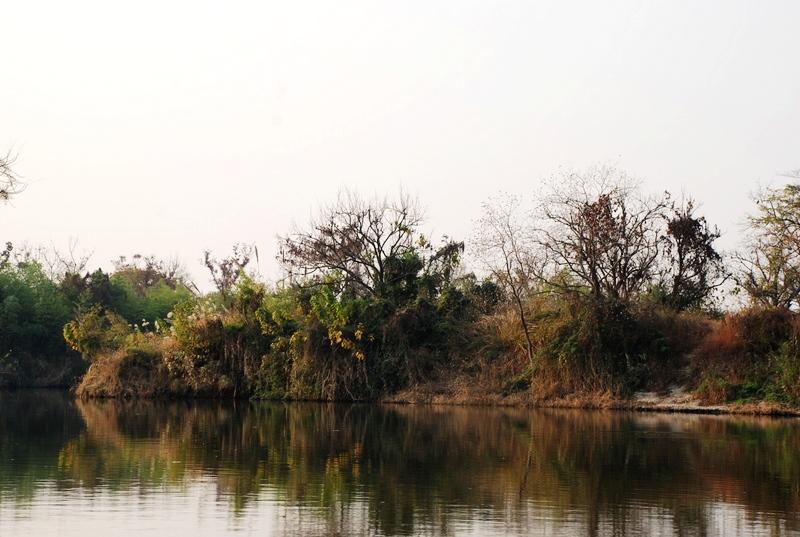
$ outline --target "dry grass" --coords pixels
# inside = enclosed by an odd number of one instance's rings
[[[725,379],[728,383],[735,384],[742,382],[748,370],[767,359],[770,353],[778,349],[791,335],[798,323],[796,316],[787,310],[769,309],[751,309],[728,317],[717,323],[701,342],[693,355],[692,369],[697,378],[705,374],[711,374]]]
[[[417,384],[396,394],[381,398],[381,402],[390,403],[496,406],[603,409],[618,408],[625,406],[625,400],[615,396],[608,390],[557,395],[553,392],[545,397],[534,389],[516,392],[509,395],[503,395],[503,383],[487,374],[474,375],[462,373],[451,373],[445,378],[438,378],[428,382]]]
[[[743,379],[743,372],[749,366],[744,343],[739,336],[739,327],[731,319],[726,319],[717,325],[713,331],[704,339],[693,356],[691,368],[693,372],[694,383],[693,387],[697,388],[704,378],[715,377],[710,381],[704,383],[705,387],[700,394],[701,398],[708,404],[714,404],[726,401],[731,394],[727,387],[731,382],[740,383]]]
[[[550,361],[539,362],[533,374],[530,389],[530,396],[537,402],[572,400],[576,398],[587,398],[592,401],[597,398],[599,394],[611,393],[610,387],[613,383],[610,377],[593,370],[585,371],[566,363],[554,363]]]
[[[165,355],[169,355],[173,349],[173,342],[168,338],[157,337],[153,334],[140,335],[136,346],[105,352],[98,355],[76,388],[76,395],[82,398],[109,397],[117,398],[142,397],[148,398],[164,396],[170,393],[170,374],[164,359]]]
[[[788,310],[775,308],[766,309],[752,308],[727,317],[716,325],[713,331],[706,336],[694,354],[691,366],[692,385],[698,398],[705,404],[720,404],[736,400],[749,402],[767,398],[775,408],[769,412],[783,413],[785,409],[781,402],[786,403],[797,399],[797,374],[796,344],[800,326],[800,316]],[[757,409],[760,414],[764,409]]]
[[[475,354],[486,362],[498,359],[516,358],[518,362],[525,359],[525,338],[519,316],[516,312],[509,308],[498,311],[491,315],[487,315],[478,320],[473,327],[473,340],[480,342]]]

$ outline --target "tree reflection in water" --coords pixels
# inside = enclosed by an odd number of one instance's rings
[[[176,402],[80,401],[40,394],[0,397],[0,435],[0,503],[37,495],[37,486],[112,491],[137,490],[140,495],[181,494],[203,479],[214,484],[218,502],[230,504],[234,517],[244,520],[266,502],[277,507],[279,534],[318,534],[447,535],[480,528],[499,534],[550,534],[560,532],[600,535],[655,533],[686,535],[719,533],[724,524],[735,524],[738,532],[760,534],[800,532],[800,426],[792,420],[579,411],[503,409],[427,406],[398,406],[222,401]]]

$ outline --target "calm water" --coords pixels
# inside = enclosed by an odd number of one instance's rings
[[[560,535],[800,535],[800,421],[788,420],[574,411],[541,411],[446,407],[296,404],[232,402],[80,402],[61,392],[0,393],[0,536],[170,535]]]

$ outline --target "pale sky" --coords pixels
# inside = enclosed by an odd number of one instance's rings
[[[481,214],[481,203],[503,191],[531,198],[545,178],[564,168],[582,169],[601,162],[616,162],[620,169],[642,178],[651,191],[686,191],[702,203],[701,213],[725,232],[724,245],[731,248],[740,238],[738,223],[752,207],[746,195],[760,182],[780,181],[778,174],[800,167],[800,1],[505,2],[431,1],[360,2],[145,0],[139,2],[0,0],[0,73],[0,148],[20,153],[15,168],[30,184],[10,205],[0,207],[0,242],[66,245],[71,236],[94,253],[90,266],[111,269],[110,260],[135,253],[182,257],[201,289],[211,288],[200,260],[204,248],[225,256],[237,241],[258,245],[261,273],[270,281],[276,278],[276,235],[287,233],[293,220],[304,224],[318,205],[332,200],[341,187],[355,188],[365,195],[395,193],[400,186],[418,195],[430,215],[425,231],[467,240]]]

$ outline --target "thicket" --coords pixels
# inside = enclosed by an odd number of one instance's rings
[[[219,261],[206,254],[206,259],[219,291],[203,299],[183,302],[151,333],[135,327],[121,334],[124,324],[92,311],[67,326],[67,339],[93,363],[78,392],[87,395],[179,395],[341,400],[371,400],[423,383],[445,382],[455,374],[486,375],[505,393],[527,392],[539,399],[591,392],[627,395],[641,388],[660,389],[684,379],[688,353],[710,329],[710,321],[699,312],[723,276],[719,256],[710,244],[719,236],[695,215],[692,202],[679,206],[662,199],[652,206],[618,177],[589,177],[596,190],[582,189],[586,199],[566,198],[560,212],[545,215],[548,221],[562,224],[539,235],[507,224],[504,231],[534,240],[508,242],[508,233],[482,245],[492,276],[482,282],[461,268],[465,244],[447,239],[436,247],[418,230],[424,216],[417,201],[407,196],[366,200],[346,190],[305,227],[297,227],[281,239],[281,255],[287,279],[275,290],[247,277],[243,269],[252,254],[237,246],[231,259]],[[538,247],[548,261],[523,249]],[[499,248],[501,264],[489,256]]]
[[[153,333],[129,327],[98,311],[90,311],[66,326],[67,340],[93,364],[78,391],[87,395],[180,395],[342,400],[371,400],[429,378],[436,368],[455,364],[469,344],[469,326],[500,300],[498,286],[458,272],[464,245],[448,240],[436,248],[417,232],[419,207],[407,198],[366,202],[348,193],[317,222],[283,239],[283,259],[290,270],[303,271],[301,278],[292,274],[279,289],[270,289],[241,272],[233,289],[229,283],[207,298],[179,303]],[[218,266],[244,265],[223,260]]]
[[[800,186],[759,190],[756,214],[748,216],[747,250],[726,260],[714,246],[721,233],[706,222],[694,200],[644,194],[640,183],[614,168],[600,167],[556,177],[528,211],[516,197],[489,200],[468,247],[486,275],[482,280],[464,269],[465,243],[446,239],[435,245],[420,230],[426,216],[417,200],[402,193],[393,198],[366,198],[345,190],[304,226],[297,226],[278,240],[285,279],[271,287],[247,274],[247,264],[259,255],[253,246],[236,245],[231,256],[219,260],[206,251],[204,259],[218,291],[198,297],[178,263],[147,257],[119,258],[112,273],[70,271],[49,280],[35,262],[5,262],[0,277],[3,319],[2,349],[29,345],[28,354],[48,354],[58,349],[55,327],[89,367],[78,388],[80,396],[180,396],[334,400],[372,400],[426,384],[440,394],[452,393],[464,382],[528,402],[578,396],[627,397],[640,390],[664,391],[688,384],[705,402],[760,401],[800,405],[800,322],[795,311],[800,257]],[[720,309],[719,291],[727,280],[749,301],[747,309],[726,313]]]
[[[713,245],[721,234],[697,214],[697,204],[689,198],[676,203],[669,195],[644,196],[638,183],[616,170],[599,166],[582,174],[568,173],[554,179],[534,210],[521,214],[519,199],[504,196],[487,202],[475,241],[485,266],[511,299],[500,312],[481,321],[485,354],[496,355],[517,351],[518,376],[504,383],[504,393],[524,392],[536,399],[606,393],[626,396],[637,390],[665,391],[685,383],[707,403],[753,402],[762,401],[795,405],[800,404],[800,361],[796,304],[800,263],[800,186],[793,183],[779,189],[763,188],[753,195],[757,210],[746,219],[749,226],[744,250],[728,265]],[[741,311],[721,312],[714,294],[732,274],[736,287],[728,289],[746,296],[749,306]],[[523,369],[523,347],[530,366]]]
[[[728,316],[701,342],[693,361],[694,372],[692,386],[701,400],[709,404],[715,404],[735,402],[748,403],[763,401],[797,406],[800,402],[800,315],[785,308],[754,307]]]
[[[80,357],[90,358],[104,351],[117,348],[125,335],[136,332],[145,333],[164,321],[179,302],[194,298],[184,283],[148,273],[147,267],[127,267],[109,275],[100,270],[81,274],[67,270],[61,273],[55,266],[59,263],[47,265],[53,270],[48,275],[40,258],[47,254],[42,249],[35,252],[24,249],[15,256],[9,246],[9,255],[0,262],[0,386],[73,386],[86,371],[88,362]]]
[[[45,386],[73,383],[82,372],[81,362],[66,355],[66,346],[61,335],[61,328],[71,317],[69,307],[59,298],[56,284],[48,279],[39,265],[32,263],[13,264],[0,262],[0,342],[0,386],[15,386],[29,384]]]
[[[533,209],[524,213],[517,198],[503,197],[487,202],[474,243],[484,266],[511,299],[497,318],[501,324],[512,318],[520,328],[529,364],[521,374],[505,386],[506,393],[529,391],[537,398],[563,397],[573,393],[627,395],[641,389],[662,390],[684,379],[688,353],[709,328],[709,308],[713,307],[713,293],[727,277],[721,256],[712,245],[720,234],[696,213],[696,204],[690,199],[677,202],[667,195],[645,196],[638,181],[610,167],[597,167],[580,174],[570,173],[554,178]]]

